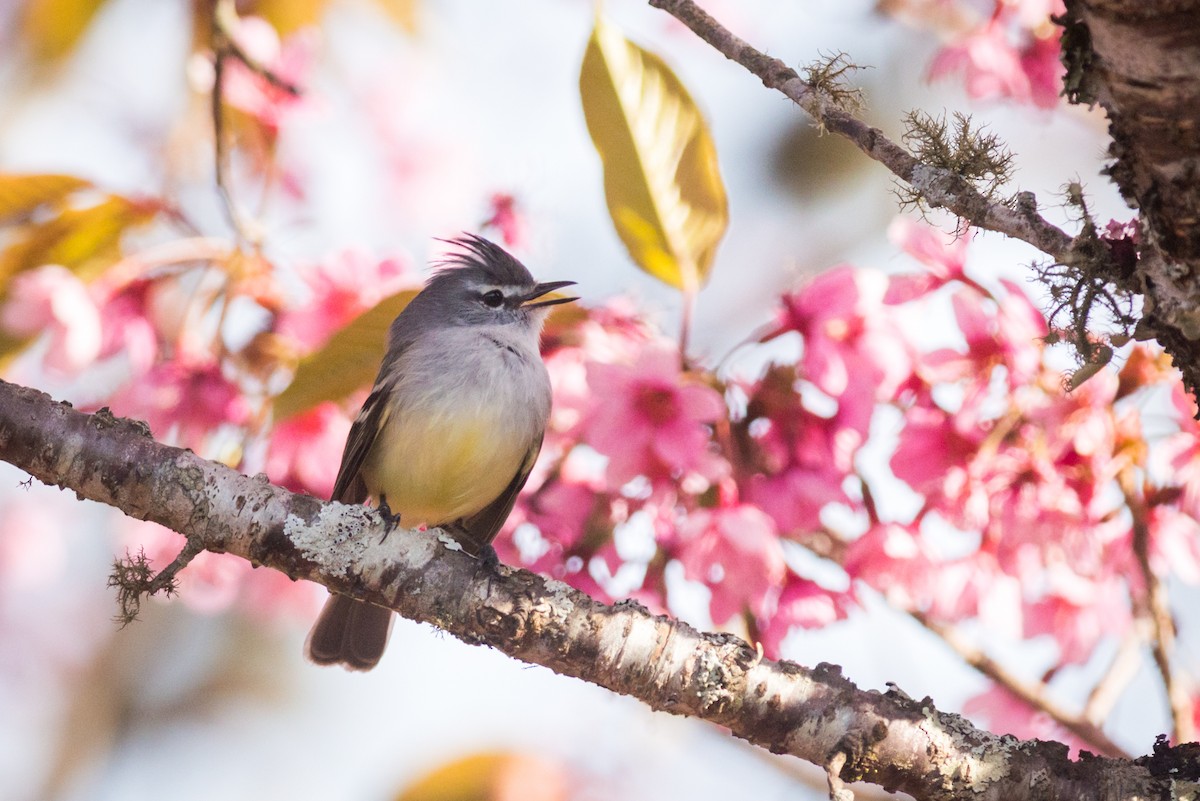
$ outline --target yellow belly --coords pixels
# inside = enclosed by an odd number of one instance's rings
[[[404,525],[449,523],[482,510],[505,489],[522,463],[529,444],[520,437],[504,436],[505,426],[487,409],[471,404],[465,409],[446,409],[418,420],[414,415],[395,412],[389,413],[362,467],[362,475],[371,496],[384,495],[392,512],[399,515]]]

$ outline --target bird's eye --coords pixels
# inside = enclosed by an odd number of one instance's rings
[[[491,290],[482,295],[482,299],[485,305],[492,308],[498,308],[504,303],[504,295],[498,290]]]

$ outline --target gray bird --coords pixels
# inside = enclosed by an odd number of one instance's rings
[[[540,450],[552,400],[549,379],[539,351],[540,333],[550,306],[578,299],[546,296],[574,281],[537,282],[520,262],[494,243],[472,234],[451,240],[457,248],[390,326],[387,350],[373,388],[350,430],[331,500],[358,505],[369,499],[405,526],[445,526],[469,554],[484,554],[510,513]],[[307,638],[306,656],[317,664],[340,664],[352,670],[370,670],[382,657],[391,625],[391,610],[332,593]]]

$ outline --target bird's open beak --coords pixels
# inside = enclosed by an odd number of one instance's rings
[[[578,297],[568,296],[559,296],[538,300],[548,294],[565,287],[575,285],[575,281],[553,281],[539,284],[527,295],[523,299],[521,308],[530,309],[568,303],[579,299]]]

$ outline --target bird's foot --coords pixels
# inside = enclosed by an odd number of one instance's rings
[[[401,515],[392,513],[386,501],[386,497],[381,495],[377,509],[385,525],[384,533],[381,542],[385,540],[391,532],[397,528],[400,522]]]

